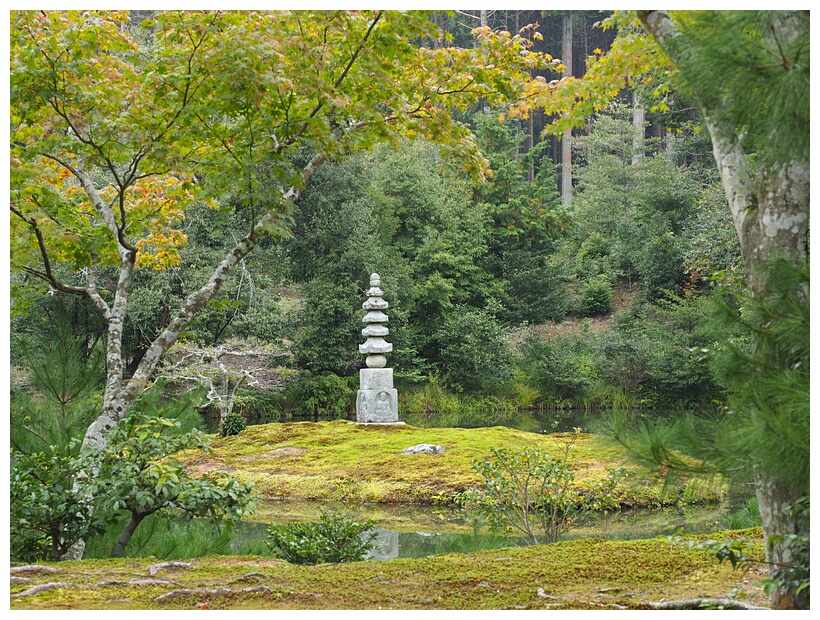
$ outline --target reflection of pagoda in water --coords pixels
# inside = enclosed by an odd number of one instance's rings
[[[387,362],[385,354],[392,351],[393,345],[383,340],[390,332],[384,324],[388,321],[388,316],[382,311],[388,308],[388,304],[383,298],[383,291],[379,288],[381,283],[379,275],[375,273],[370,275],[370,288],[367,292],[368,298],[361,306],[367,311],[362,321],[368,325],[362,330],[362,335],[366,337],[365,343],[359,346],[360,353],[367,355],[365,362],[367,367],[360,370],[360,388],[357,394],[356,409],[358,423],[398,424],[397,392],[393,387],[393,368],[386,368]]]
[[[373,546],[367,555],[367,559],[384,560],[393,559],[399,557],[399,532],[387,530],[376,527],[372,529],[377,535],[373,542]]]

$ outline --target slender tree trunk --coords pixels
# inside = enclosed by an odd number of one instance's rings
[[[483,27],[487,27],[488,25],[488,11],[486,10],[480,10],[480,26]]]
[[[132,513],[124,528],[113,545],[109,557],[116,558],[122,557],[124,550],[133,534],[142,521],[147,516],[147,513]]]
[[[632,92],[633,112],[633,123],[635,134],[633,140],[633,147],[632,164],[636,165],[644,158],[645,138],[645,115],[643,106],[638,99],[636,93]]]
[[[572,129],[566,129],[563,133],[561,141],[561,189],[562,203],[565,207],[572,203],[572,152],[571,148],[572,136]],[[562,60],[565,67],[562,77],[571,77],[573,73],[573,16],[571,11],[565,11],[563,17],[562,54]]]
[[[534,111],[530,111],[528,116],[527,135],[527,154],[534,148]],[[526,172],[527,181],[531,184],[534,180],[534,162],[530,161],[529,165]]]

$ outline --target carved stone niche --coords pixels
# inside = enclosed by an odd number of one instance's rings
[[[367,368],[360,370],[360,384],[361,388],[358,392],[356,405],[357,417],[357,422],[364,423],[398,423],[397,390],[393,388],[393,368]]]

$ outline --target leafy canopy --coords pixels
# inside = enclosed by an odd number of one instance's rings
[[[428,136],[480,177],[488,169],[467,127],[451,119],[450,106],[463,108],[482,99],[496,104],[520,98],[529,70],[546,65],[550,58],[530,52],[525,38],[479,28],[474,49],[417,47],[415,41],[438,36],[434,25],[420,12],[343,11],[203,12],[162,12],[135,27],[126,11],[16,11],[11,13],[11,36],[12,246],[13,266],[51,281],[50,260],[64,262],[73,270],[119,263],[118,244],[137,253],[136,266],[162,269],[179,261],[178,248],[187,241],[181,227],[187,207],[203,197],[223,197],[227,190],[264,230],[284,234],[288,200],[286,188],[305,184],[301,146],[332,159],[406,136]],[[259,217],[272,211],[277,215],[258,222]]]

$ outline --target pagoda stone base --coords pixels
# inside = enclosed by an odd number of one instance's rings
[[[356,418],[358,423],[398,423],[397,390],[393,388],[393,368],[367,368],[360,370],[360,389],[357,394],[356,409]]]

